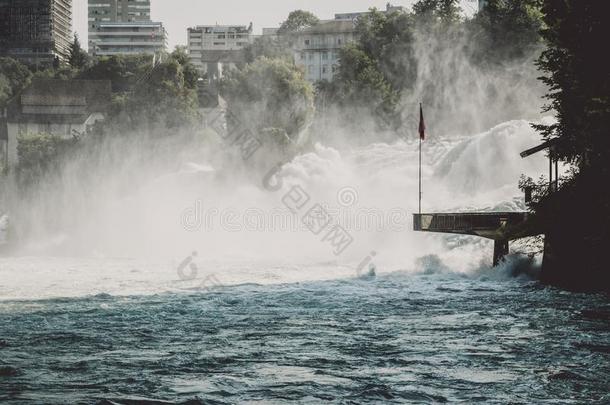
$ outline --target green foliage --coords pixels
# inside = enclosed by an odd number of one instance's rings
[[[74,40],[70,47],[69,52],[69,57],[68,62],[71,67],[78,70],[85,68],[87,66],[89,57],[87,53],[81,48],[80,42],[77,34],[75,32],[74,36]]]
[[[33,79],[45,79],[68,80],[75,79],[78,75],[80,71],[68,65],[62,65],[56,68],[49,68],[41,70],[36,71],[33,75]]]
[[[459,5],[459,0],[419,0],[413,7],[414,13],[419,17],[430,21],[438,19],[445,23],[458,21],[460,18],[461,9]]]
[[[113,99],[109,118],[105,124],[106,132],[119,133],[142,130],[150,133],[167,134],[166,130],[194,124],[198,116],[197,107],[197,83],[199,75],[195,67],[191,63],[184,47],[178,47],[171,54],[163,56],[163,60],[152,66],[153,57],[149,55],[104,57],[99,59],[97,63],[86,69],[78,77],[82,79],[101,80],[112,80]]]
[[[526,58],[541,47],[541,37],[540,32],[543,26],[540,0],[489,0],[485,8],[466,24],[471,39],[475,57],[480,62],[500,64],[510,60]]]
[[[340,50],[340,64],[336,80],[340,105],[346,106],[373,106],[373,110],[381,117],[386,117],[393,112],[399,98],[398,92],[392,87],[391,83],[382,72],[375,58],[368,54],[357,45],[351,43]]]
[[[4,106],[8,100],[14,96],[29,84],[32,74],[26,66],[11,58],[0,57],[0,106]]]
[[[412,15],[405,13],[394,13],[386,14],[373,9],[370,14],[358,20],[356,31],[359,39],[358,47],[368,55],[377,65],[380,72],[391,86],[393,91],[399,92],[409,88],[415,80],[417,62],[413,53],[414,31],[414,19]]]
[[[0,74],[0,106],[1,106],[5,105],[9,98],[11,98],[12,94],[13,94],[13,90],[8,78],[2,74]]]
[[[261,57],[253,63],[246,65],[244,69],[230,71],[223,80],[221,84],[222,95],[226,98],[230,115],[237,122],[229,123],[235,126],[243,126],[256,133],[284,134],[292,141],[296,142],[301,132],[310,122],[314,112],[313,101],[313,88],[304,78],[302,72],[293,64],[283,60]],[[279,144],[285,141],[283,134],[273,141]]]
[[[244,49],[247,63],[251,63],[260,57],[264,57],[272,59],[282,59],[288,61],[292,61],[293,56],[291,49],[289,38],[285,36],[281,36],[264,36],[256,38],[253,42],[247,45]]]
[[[72,138],[67,139],[56,135],[41,133],[34,134],[30,133],[18,137],[18,142],[17,149],[18,157],[17,176],[22,185],[29,185],[40,181],[44,176],[57,170],[62,160],[69,151],[73,150],[78,141]]]
[[[130,124],[132,129],[146,127],[150,130],[155,128],[164,129],[176,128],[194,123],[197,113],[196,72],[194,76],[189,64],[186,70],[178,58],[171,57],[159,64],[146,75],[147,79],[135,85],[133,91],[128,96],[126,103],[126,108],[130,116]]]
[[[610,76],[610,64],[603,54],[610,31],[606,19],[608,6],[603,2],[592,0],[546,0],[543,7],[545,27],[543,34],[548,46],[539,60],[539,66],[545,74],[543,81],[550,88],[548,109],[556,112],[557,124],[537,126],[545,139],[559,138],[559,142],[555,151],[558,157],[568,162],[577,163],[583,168],[590,168],[601,177],[609,178],[608,160],[610,156],[610,138],[607,133],[610,126]]]
[[[199,73],[194,65],[190,61],[188,54],[187,47],[185,46],[176,46],[176,47],[170,56],[174,60],[181,66],[184,78],[184,83],[185,87],[191,89],[195,89],[198,81],[200,77]]]
[[[301,10],[295,10],[290,13],[287,19],[282,23],[278,32],[280,34],[285,34],[290,33],[297,32],[305,28],[317,25],[319,22],[319,18],[312,13],[307,11]]]
[[[100,57],[97,62],[80,73],[78,78],[89,80],[111,80],[113,92],[117,93],[129,91],[135,83],[138,78],[142,77],[151,66],[151,55],[145,55],[129,56],[118,55],[107,57]]]
[[[384,123],[394,120],[401,92],[408,89],[414,83],[417,65],[414,57],[412,45],[413,40],[413,16],[401,12],[386,14],[372,8],[370,13],[359,19],[356,28],[358,42],[344,46],[340,52],[340,62],[334,85],[324,90],[334,92],[330,98],[342,106],[365,107]]]
[[[547,45],[537,64],[544,73],[542,80],[549,87],[547,111],[553,111],[557,119],[556,123],[549,125],[535,125],[545,140],[554,140],[555,144],[550,152],[553,157],[572,164],[572,171],[563,178],[559,188],[549,193],[546,182],[529,182],[528,186],[534,190],[536,198],[530,208],[534,211],[536,220],[544,231],[549,255],[545,259],[544,280],[571,289],[608,290],[606,257],[610,235],[610,200],[605,188],[610,181],[610,138],[607,133],[610,126],[610,64],[603,54],[610,33],[607,21],[607,2],[595,0],[544,0],[542,10],[544,17],[543,35]]]
[[[465,66],[489,76],[494,70],[530,64],[541,49],[539,30],[542,24],[538,0],[490,0],[491,7],[467,21],[461,17],[458,0],[420,0],[414,6],[414,12],[383,13],[374,9],[358,20],[356,27],[357,43],[345,46],[340,53],[340,65],[333,84],[320,86],[320,94],[324,99],[343,107],[350,106],[365,108],[377,118],[377,122],[385,127],[396,128],[405,124],[401,118],[402,102],[418,100],[435,109],[446,108],[446,104],[454,104],[453,99],[463,96],[463,88],[456,83],[467,85],[468,77],[460,76]],[[454,120],[463,120],[458,124],[467,126],[473,121],[464,114],[456,112]],[[527,69],[517,68],[516,80],[525,80],[529,75],[524,73]],[[491,99],[496,89],[490,85],[488,93]],[[447,64],[453,65],[455,69],[448,69]],[[509,74],[503,70],[504,77]]]

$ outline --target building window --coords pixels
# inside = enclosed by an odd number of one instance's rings
[[[328,52],[323,52],[322,55],[322,59],[327,60],[328,58]]]
[[[322,68],[322,73],[325,74],[326,74],[328,70],[328,66],[327,65],[323,65]]]
[[[308,68],[308,72],[310,75],[314,73],[314,67],[316,66],[312,65],[309,65]]]
[[[310,45],[310,40],[309,39],[305,39],[304,41],[305,45]]]

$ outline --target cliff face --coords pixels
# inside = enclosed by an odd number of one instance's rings
[[[574,291],[593,292],[610,292],[610,267],[608,263],[609,251],[608,246],[603,247],[592,243],[581,234],[567,230],[557,230],[546,233],[544,260],[540,279],[543,283]]]
[[[608,183],[601,180],[599,173],[590,172],[578,175],[573,183],[566,186],[536,211],[544,217],[545,239],[545,249],[543,266],[541,276],[543,282],[570,290],[595,292],[596,291],[610,292],[610,217],[609,196],[605,188]]]

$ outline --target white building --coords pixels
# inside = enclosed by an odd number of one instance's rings
[[[321,21],[315,26],[307,28],[294,34],[294,55],[295,63],[304,70],[306,79],[311,82],[323,80],[332,81],[335,74],[339,60],[339,50],[345,45],[355,40],[355,22],[350,19],[340,20],[342,19]]]
[[[335,14],[335,20],[348,20],[355,21],[362,16],[371,13],[367,11],[368,12],[357,12],[343,13]],[[381,11],[383,13],[402,12],[406,11],[405,7],[401,6],[394,6],[390,3],[387,3],[386,9]]]
[[[123,54],[154,53],[166,50],[167,36],[162,23],[150,21],[150,0],[88,0],[89,52],[95,56]]]
[[[254,40],[252,34],[253,28],[251,23],[249,26],[237,25],[221,25],[199,26],[193,27],[188,29],[188,49],[190,60],[198,69],[203,74],[207,74],[211,77],[221,77],[224,69],[231,68],[245,61],[243,49]]]
[[[122,55],[151,54],[156,54],[166,51],[167,47],[167,34],[161,22],[140,21],[138,22],[118,22],[100,23],[96,30],[96,38],[93,44],[94,48],[90,48],[90,52],[94,55],[99,56]]]

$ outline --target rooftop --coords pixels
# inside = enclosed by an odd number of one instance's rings
[[[363,16],[370,14],[370,11],[363,11],[361,12],[353,12],[339,13],[335,14],[335,20],[345,20],[356,19]],[[403,12],[405,11],[405,7],[401,6],[395,6],[389,3],[388,3],[385,10],[378,10],[382,12],[382,13]]]
[[[130,22],[100,22],[98,27],[131,27],[135,26],[148,27],[158,27],[164,25],[160,22],[146,21],[134,21]]]
[[[350,20],[322,20],[317,25],[310,27],[306,28],[298,32],[297,34],[319,34],[342,33],[349,33],[355,31],[355,23]]]
[[[221,32],[232,31],[236,31],[242,33],[250,33],[254,30],[252,24],[248,25],[196,25],[198,26],[188,28],[189,31],[193,31],[206,30],[212,33]]]
[[[91,113],[102,113],[107,111],[111,101],[111,82],[107,80],[66,80],[44,79],[34,79],[30,85],[10,101],[7,110],[7,120],[13,122],[17,121],[40,122],[83,122]]]

